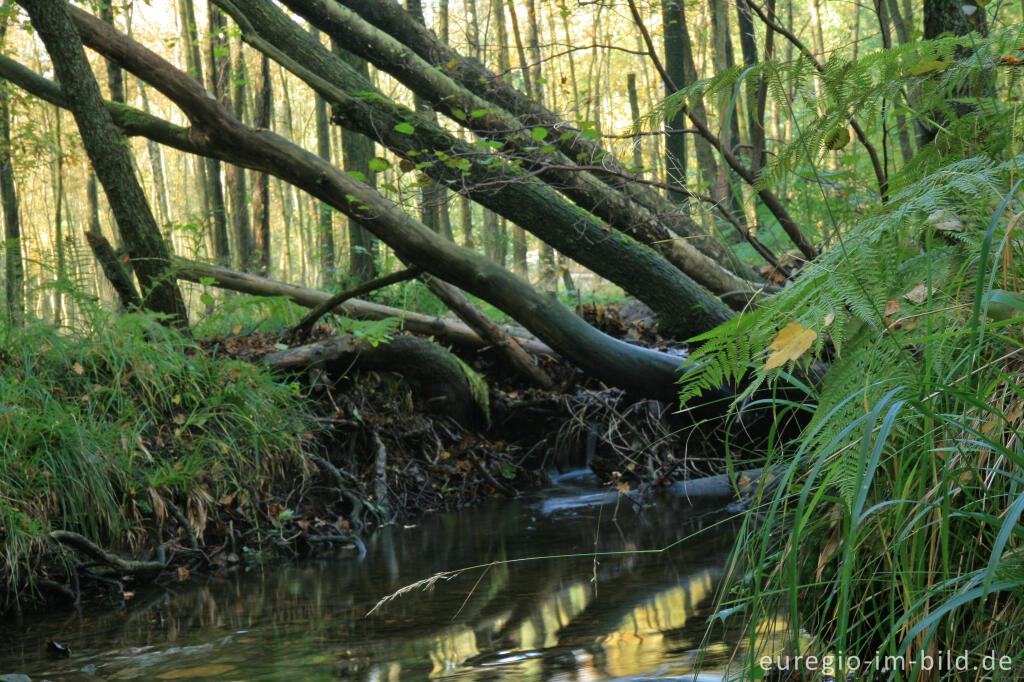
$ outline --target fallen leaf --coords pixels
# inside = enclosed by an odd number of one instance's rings
[[[187,420],[187,416],[182,413],[176,413],[173,419],[174,423],[178,425],[184,425]]]
[[[764,369],[768,370],[783,366],[787,362],[798,358],[811,347],[818,335],[813,330],[803,328],[799,322],[792,322],[780,331],[769,347],[776,351],[767,360]]]
[[[84,368],[79,362],[75,362],[72,367],[73,370],[76,374],[81,375],[85,372]]]
[[[835,318],[835,312],[830,312],[823,318],[823,326],[827,327],[831,325]]]
[[[619,494],[624,494],[630,492],[630,486],[628,482],[619,480],[616,484],[616,489]]]
[[[931,292],[928,287],[920,283],[918,283],[908,292],[903,295],[903,298],[915,304],[920,304],[929,296]]]
[[[177,578],[178,582],[183,582],[187,580],[190,576],[190,571],[185,567],[182,566],[177,568]]]

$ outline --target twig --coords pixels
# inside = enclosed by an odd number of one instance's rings
[[[154,561],[148,561],[128,560],[106,551],[90,540],[82,535],[71,531],[61,530],[57,530],[49,532],[49,538],[79,551],[103,563],[118,569],[123,572],[132,573],[163,570],[165,566],[164,562]]]
[[[351,298],[400,282],[411,279],[420,274],[421,268],[412,267],[381,277],[372,280],[356,287],[340,292],[318,305],[312,310],[296,325],[290,330],[289,337],[295,340],[303,340],[307,338],[316,322],[324,315]]]

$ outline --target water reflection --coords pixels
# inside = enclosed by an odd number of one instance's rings
[[[38,679],[325,679],[398,680],[436,678],[542,680],[585,680],[623,677],[681,675],[691,671],[703,638],[711,601],[731,539],[725,525],[663,552],[639,553],[635,550],[664,548],[718,517],[668,503],[637,510],[628,499],[597,490],[592,479],[567,476],[542,497],[498,501],[485,507],[429,518],[411,528],[386,528],[368,539],[366,557],[343,556],[183,583],[138,595],[122,610],[0,624],[0,673],[23,673]],[[393,600],[367,618],[366,614],[379,598],[417,580],[453,568],[529,557],[548,558],[499,564],[472,570]],[[703,651],[705,668],[724,670],[738,633],[725,631]],[[71,659],[47,660],[43,644],[52,638],[72,648]],[[586,556],[596,551],[621,554]]]

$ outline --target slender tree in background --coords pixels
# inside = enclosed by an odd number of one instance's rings
[[[208,6],[208,15],[207,58],[206,69],[209,75],[210,90],[219,101],[227,103],[227,85],[229,65],[228,58],[228,49],[224,38],[225,20],[222,12],[211,3]],[[206,169],[207,194],[210,202],[210,213],[213,223],[213,236],[214,258],[219,264],[227,264],[230,260],[230,247],[224,191],[221,176],[221,162],[214,158],[208,158]]]
[[[181,34],[185,37],[182,41],[188,73],[200,83],[204,82],[203,71],[203,62],[193,0],[179,0],[178,9],[179,20],[181,24]],[[208,174],[213,159],[197,159],[194,166],[197,185],[200,193],[202,224],[207,224],[213,214],[212,199]],[[206,230],[206,237],[212,247],[214,242],[212,230]]]
[[[246,271],[252,269],[255,261],[245,169],[230,164],[225,171],[231,210],[230,214],[234,243],[234,262],[239,269]],[[231,108],[238,120],[245,120],[247,78],[241,40],[236,34],[230,41],[230,66],[229,79],[231,87],[225,93],[229,98]]]
[[[451,235],[451,226],[448,220],[444,188],[436,182],[425,176],[419,179],[419,212],[422,222],[432,229],[450,239]],[[417,95],[414,99],[414,106],[418,112],[433,123],[437,123],[437,114],[425,99]],[[423,9],[421,0],[406,0],[406,10],[420,23],[425,25]]]
[[[7,317],[13,325],[22,326],[25,317],[24,270],[20,229],[19,207],[14,174],[11,129],[11,119],[10,100],[6,83],[0,83],[0,204],[3,208],[4,220],[5,298]],[[7,28],[13,3],[8,1],[0,5],[0,52],[6,47]]]
[[[62,110],[58,108],[54,111],[55,119],[52,147],[54,159],[50,166],[52,177],[51,183],[54,196],[53,230],[56,261],[54,276],[55,286],[53,290],[53,321],[56,326],[60,326],[63,320],[64,290],[67,281],[66,250],[64,230],[65,216],[64,165],[64,147],[61,121],[62,117]]]
[[[271,271],[271,224],[269,184],[270,186],[270,175],[260,171],[253,176],[253,211],[254,243],[258,265],[257,273],[265,275]],[[266,53],[259,56],[259,68],[255,91],[255,108],[253,122],[257,128],[270,129],[273,116],[273,103],[270,60]]]
[[[335,247],[335,240],[333,218],[333,211],[326,203],[318,202],[317,207],[317,213],[318,217],[316,235],[316,242],[318,246],[321,286],[326,287],[332,286],[336,278]],[[327,161],[331,160],[330,132],[328,126],[327,101],[317,92],[314,102],[314,113],[316,132],[316,144],[317,154]],[[319,41],[320,32],[311,27],[310,32]]]
[[[372,280],[378,276],[378,268],[377,261],[379,248],[377,238],[349,216],[348,221],[349,243],[349,277],[356,283]],[[345,169],[363,174],[366,183],[372,187],[376,187],[376,174],[371,165],[375,150],[374,142],[366,136],[349,129],[343,129],[342,134],[342,165]],[[336,42],[332,41],[333,52],[357,73],[369,81],[370,76],[368,62],[341,48]]]
[[[68,15],[66,3],[43,0],[18,0],[28,13],[52,60],[55,73],[62,84],[62,89],[98,179],[103,186],[129,256],[129,260],[144,291],[144,305],[151,310],[167,314],[179,324],[187,324],[187,314],[183,299],[168,271],[170,266],[169,253],[135,174],[128,148],[113,122],[102,98],[99,87],[86,59],[81,40]]]

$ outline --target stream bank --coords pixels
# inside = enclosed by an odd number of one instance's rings
[[[577,371],[550,358],[542,362],[558,383],[554,391],[524,389],[491,351],[458,349],[459,361],[486,386],[486,413],[478,420],[457,420],[428,385],[375,367],[311,367],[272,376],[259,368],[260,359],[279,350],[286,339],[280,334],[238,334],[197,344],[138,316],[123,316],[117,324],[145,326],[79,342],[52,335],[45,337],[42,358],[14,367],[23,376],[44,375],[62,387],[57,393],[44,386],[38,394],[73,406],[105,399],[121,410],[127,393],[134,402],[150,401],[141,415],[149,426],[129,432],[130,422],[99,423],[96,430],[108,440],[83,449],[80,435],[54,447],[49,459],[26,468],[26,475],[41,474],[45,492],[36,497],[39,517],[29,516],[23,503],[0,524],[5,543],[25,542],[21,563],[5,566],[1,610],[11,616],[38,608],[67,608],[95,602],[120,603],[144,584],[184,583],[198,577],[282,559],[294,560],[343,548],[360,555],[365,551],[365,537],[374,528],[411,522],[424,514],[459,509],[497,497],[510,499],[548,484],[548,472],[589,466],[606,486],[641,497],[673,481],[720,472],[722,460],[715,448],[717,436],[694,438],[693,419],[660,402],[636,399],[588,381]],[[68,513],[71,496],[48,485],[58,474],[46,469],[74,450],[70,443],[110,468],[95,475],[122,519],[104,532],[86,516],[76,522]],[[607,311],[600,311],[605,326],[617,325],[624,336],[637,331]],[[137,340],[132,348],[110,351],[113,337]],[[277,450],[269,449],[261,433],[277,434]],[[234,405],[236,421],[223,421],[224,405]],[[109,450],[120,447],[124,460],[114,460]]]

